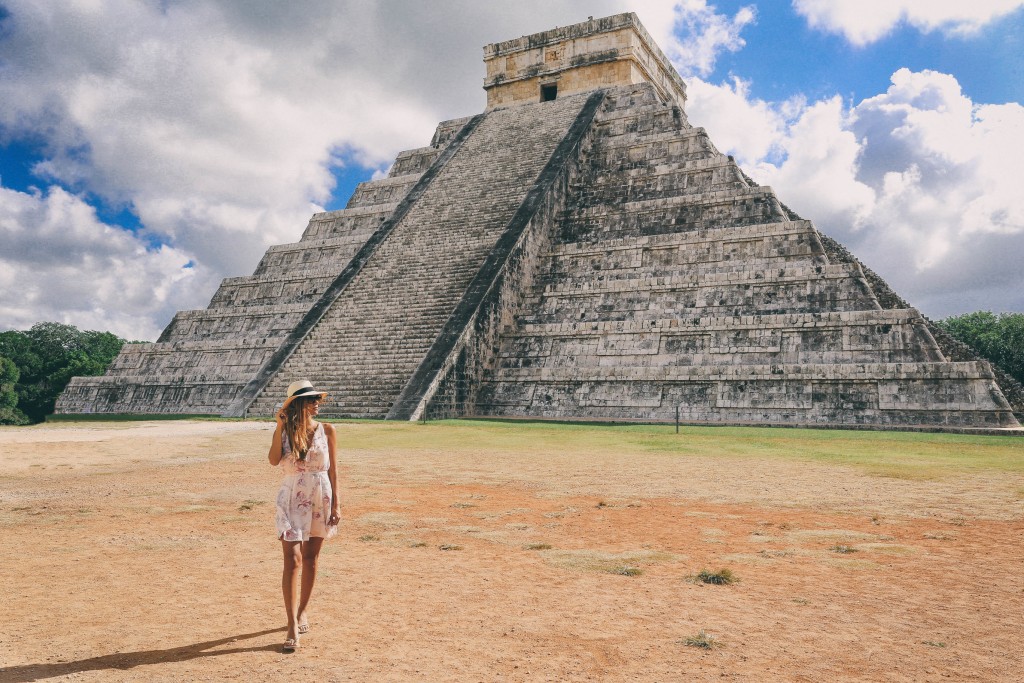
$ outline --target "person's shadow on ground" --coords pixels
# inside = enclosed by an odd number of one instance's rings
[[[287,630],[283,627],[256,632],[239,635],[170,649],[127,652],[99,656],[77,661],[29,664],[0,668],[0,680],[12,683],[25,683],[73,673],[109,669],[124,670],[143,665],[186,661],[199,658],[247,652],[270,651],[280,651],[280,644],[252,647],[237,647],[213,650],[210,649],[234,642]]]

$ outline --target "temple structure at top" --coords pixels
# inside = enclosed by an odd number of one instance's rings
[[[704,424],[755,424],[987,430],[1019,429],[1020,387],[947,338],[847,251],[781,203],[771,188],[759,186],[686,119],[686,86],[634,14],[620,14],[485,46],[487,108],[477,115],[439,123],[429,145],[399,153],[387,178],[361,183],[344,210],[314,214],[298,241],[271,247],[250,276],[225,278],[205,309],[178,312],[156,343],[126,345],[104,376],[75,378],[57,402],[60,413],[204,414],[269,417],[294,379],[308,378],[330,393],[322,415],[405,420],[427,417],[478,416],[664,421]]]
[[[673,103],[683,110],[686,100],[686,86],[668,59],[652,39],[633,13],[604,18],[489,45],[484,47],[485,83],[488,110],[506,106],[549,101],[561,96],[590,92],[596,89],[643,84],[651,84],[662,102]]]

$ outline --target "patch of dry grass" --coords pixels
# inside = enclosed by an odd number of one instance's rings
[[[740,580],[729,568],[723,568],[715,572],[705,569],[703,569],[695,575],[687,577],[687,580],[693,583],[716,585],[732,585]]]
[[[547,563],[563,568],[585,571],[612,573],[623,573],[624,568],[632,568],[639,569],[644,566],[677,561],[680,557],[671,553],[650,550],[630,551],[615,553],[587,550],[545,550],[540,552]]]
[[[700,630],[697,634],[686,638],[681,642],[686,646],[704,649],[712,649],[720,644],[716,638],[704,630]]]

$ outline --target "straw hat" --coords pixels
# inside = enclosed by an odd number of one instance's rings
[[[281,410],[285,409],[294,399],[318,396],[322,398],[327,396],[327,392],[315,389],[309,380],[299,380],[289,385],[286,392],[286,397],[282,405]]]

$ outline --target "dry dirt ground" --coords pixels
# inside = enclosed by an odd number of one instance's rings
[[[454,448],[365,448],[374,431],[411,427],[339,423],[344,519],[339,537],[325,545],[309,632],[294,655],[284,655],[279,542],[274,538],[272,505],[279,475],[265,460],[270,424],[248,422],[134,422],[61,424],[0,430],[0,561],[4,585],[0,623],[0,681],[72,680],[92,681],[293,680],[326,681],[1024,681],[1024,483],[1019,475],[976,475],[920,481],[871,476],[853,468],[784,461],[542,449],[520,451],[473,442]],[[740,579],[732,585],[701,585],[695,573],[728,568]],[[702,631],[714,640],[711,649],[686,643]],[[359,435],[364,447],[346,447],[346,439]]]

